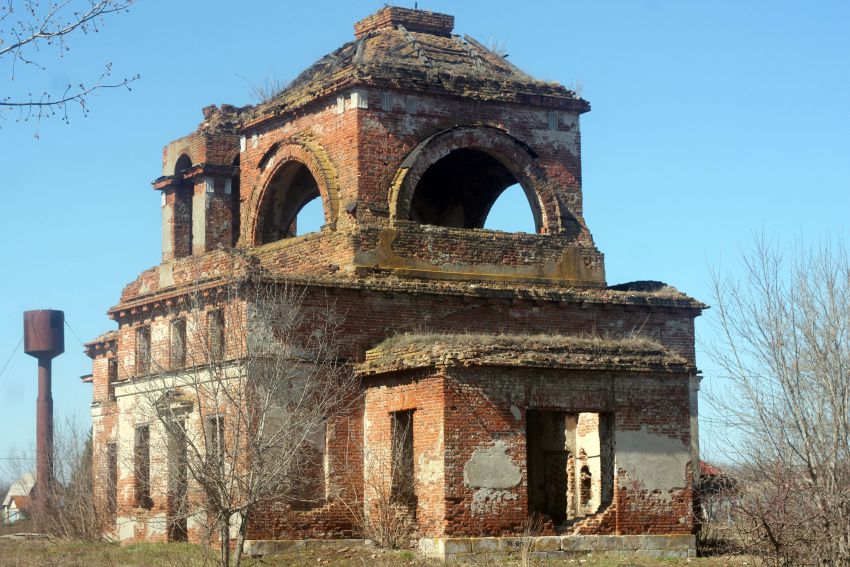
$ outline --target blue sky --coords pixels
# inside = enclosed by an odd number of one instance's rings
[[[466,1],[419,0],[419,7],[456,15],[455,32],[505,43],[511,61],[534,76],[579,88],[594,110],[582,117],[585,217],[599,247],[606,255],[608,283],[645,279],[660,279],[706,302],[711,266],[734,274],[754,231],[765,231],[784,243],[827,234],[848,238],[850,195],[850,2],[730,1]],[[90,117],[72,111],[70,126],[54,119],[41,124],[39,140],[33,137],[34,126],[8,114],[0,122],[1,187],[0,238],[5,245],[0,252],[0,368],[9,360],[0,382],[0,457],[14,446],[26,450],[34,440],[35,361],[19,351],[9,358],[21,336],[21,311],[36,308],[63,308],[72,331],[66,332],[66,353],[54,362],[55,413],[88,419],[91,388],[78,380],[91,369],[80,344],[113,327],[104,312],[117,302],[121,287],[160,258],[160,200],[149,183],[160,174],[161,146],[193,130],[202,119],[200,108],[212,103],[252,103],[248,81],[261,82],[270,75],[284,81],[354,36],[352,23],[384,5],[381,1],[246,2],[141,0],[129,13],[109,18],[99,33],[74,38],[61,61],[48,49],[39,56],[47,71],[21,70],[11,84],[8,65],[0,61],[1,85],[33,92],[94,78],[108,61],[118,77],[141,73],[131,92],[110,91],[92,99]],[[508,199],[494,213],[503,227],[515,226],[517,206]],[[712,331],[703,316],[697,327],[702,339],[709,339]],[[710,381],[713,366],[700,354],[698,361]]]

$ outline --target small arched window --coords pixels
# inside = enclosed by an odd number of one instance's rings
[[[176,176],[182,175],[183,173],[191,168],[193,164],[191,158],[186,154],[182,154],[175,163],[174,174]]]
[[[281,166],[275,173],[268,185],[260,207],[256,239],[259,244],[269,243],[285,238],[303,234],[308,231],[316,231],[324,224],[325,220],[323,205],[318,185],[310,170],[303,164],[297,161],[292,161]]]

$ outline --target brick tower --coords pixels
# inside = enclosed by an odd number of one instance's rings
[[[165,376],[196,333],[211,332],[179,321],[181,298],[203,289],[211,313],[223,308],[214,291],[244,266],[304,289],[306,298],[346,306],[341,354],[361,380],[363,395],[346,431],[329,425],[323,447],[332,463],[344,437],[360,442],[348,471],[369,501],[372,482],[368,456],[402,443],[410,453],[393,466],[406,468],[415,482],[409,499],[422,551],[438,557],[510,549],[495,538],[520,534],[530,513],[540,515],[545,529],[540,548],[554,553],[597,546],[604,551],[644,549],[681,556],[693,549],[691,504],[696,458],[697,377],[693,321],[705,306],[659,281],[608,286],[603,261],[584,220],[582,206],[580,116],[591,109],[589,103],[561,85],[534,79],[470,37],[453,34],[453,16],[387,6],[356,24],[354,39],[315,63],[279,94],[255,107],[209,106],[198,129],[163,148],[162,175],[152,183],[162,201],[162,262],[127,285],[109,315],[119,328],[86,345],[93,362],[93,409],[97,491],[112,520],[106,528],[122,540],[200,538],[192,520],[175,530],[169,522],[166,489],[157,487],[155,467],[171,470],[167,454],[142,469],[121,459],[159,434],[140,417],[138,385]],[[287,508],[264,511],[248,528],[249,548],[269,539],[357,537],[350,513],[330,496],[307,509]],[[492,205],[508,186],[521,185],[534,218],[536,233],[509,233],[483,229]],[[320,231],[298,236],[298,211],[319,198],[325,221]],[[139,474],[148,475],[146,499],[138,498]]]

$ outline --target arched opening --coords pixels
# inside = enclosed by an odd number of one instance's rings
[[[184,172],[192,167],[192,161],[190,157],[186,154],[182,154],[178,159],[175,164],[174,176],[180,175]]]
[[[308,168],[300,162],[292,161],[278,168],[268,185],[260,209],[257,227],[257,244],[263,244],[272,242],[285,238],[302,234],[305,230],[299,230],[299,224],[303,224],[306,229],[315,230],[321,227],[325,219],[318,184]],[[316,226],[315,216],[320,216],[320,224]],[[319,208],[319,215],[316,215],[315,207]],[[299,215],[303,210],[305,215]]]
[[[175,257],[184,257],[192,254],[193,241],[192,237],[193,219],[193,205],[194,185],[193,181],[183,179],[184,173],[193,167],[192,160],[187,154],[182,154],[175,163],[174,175],[176,186],[175,192],[174,223],[175,238],[174,253]]]
[[[455,150],[438,160],[423,173],[413,193],[409,211],[409,219],[424,224],[460,228],[483,228],[494,204],[508,187],[515,186],[522,192],[518,179],[502,162],[484,151],[464,148]],[[531,211],[530,204],[526,197],[525,206]],[[536,233],[536,221],[530,229]]]
[[[515,184],[506,188],[494,202],[485,221],[483,228],[496,231],[533,233],[537,233],[534,216],[525,193],[520,184]]]

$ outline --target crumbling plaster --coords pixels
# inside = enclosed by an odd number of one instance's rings
[[[649,432],[647,425],[642,425],[639,431],[617,430],[615,434],[615,466],[626,473],[625,477],[619,477],[619,485],[625,488],[642,490],[652,493],[657,492],[663,501],[670,501],[670,491],[685,489],[687,482],[687,466],[691,459],[690,447],[680,439]]]

